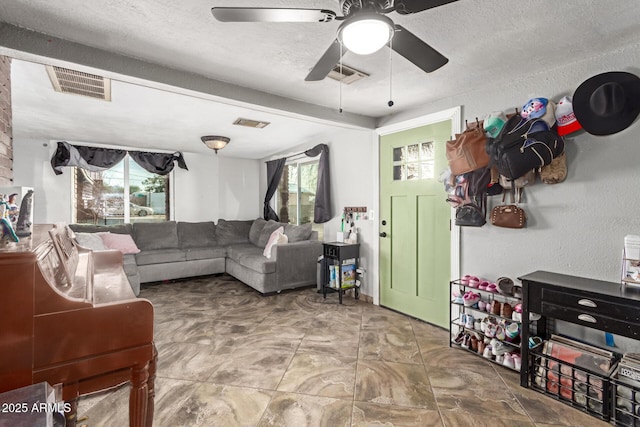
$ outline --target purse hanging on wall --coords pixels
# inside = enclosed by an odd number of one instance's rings
[[[526,224],[526,218],[527,220],[526,212],[516,204],[516,191],[522,192],[522,188],[516,190],[515,186],[512,186],[510,192],[511,194],[512,204],[495,206],[491,211],[490,220],[492,225],[507,228],[524,228]],[[503,204],[505,200],[504,198],[505,193],[503,193]]]

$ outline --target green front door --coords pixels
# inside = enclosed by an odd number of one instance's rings
[[[450,139],[451,120],[441,122],[413,129],[382,136],[380,144],[380,304],[431,323],[448,328],[450,264],[450,211],[443,185],[438,179],[441,172],[446,169],[445,142]]]

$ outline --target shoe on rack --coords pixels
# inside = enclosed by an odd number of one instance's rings
[[[459,345],[462,343],[464,336],[464,331],[460,331],[453,339],[452,337],[452,342]]]
[[[503,324],[502,323],[497,326],[495,334],[495,337],[500,340],[505,340],[506,338],[505,328]]]
[[[500,315],[505,318],[511,319],[513,310],[511,305],[507,302],[504,302],[502,305]]]
[[[491,309],[491,314],[498,315],[500,315],[501,309],[501,303],[498,301],[497,300],[493,300],[490,305]]]
[[[469,329],[473,329],[474,327],[474,316],[470,314],[466,314],[466,318],[465,321],[464,326]]]
[[[469,349],[475,352],[477,352],[478,346],[478,339],[475,335],[471,335]]]
[[[470,340],[471,338],[469,334],[467,333],[466,333],[463,338],[461,345],[461,347],[466,348],[464,349],[469,349],[470,344]]]
[[[465,275],[460,279],[460,283],[463,285],[467,286],[469,283],[469,279],[473,276],[469,275]]]
[[[480,294],[475,293],[470,291],[466,293],[463,297],[464,305],[467,307],[471,307],[477,304],[480,300]]]
[[[528,344],[530,349],[533,349],[539,347],[542,343],[543,342],[542,338],[538,337],[539,336],[535,336],[533,337],[529,337],[529,342]]]
[[[500,341],[495,340],[498,342],[492,343],[492,354],[496,356],[501,355],[503,355],[513,350],[513,347]]]
[[[486,289],[488,292],[497,293],[498,291],[498,289],[496,283],[492,283],[488,284]]]
[[[514,311],[512,313],[512,320],[514,320],[516,322],[522,322],[522,314],[518,312]]]
[[[485,301],[481,300],[478,303],[478,309],[481,311],[486,311],[486,309],[487,303]]]
[[[504,359],[502,359],[502,366],[506,366],[508,368],[515,369],[516,367],[514,363],[513,362],[513,356],[511,353],[507,353],[504,355]]]
[[[478,288],[480,290],[487,290],[487,286],[489,285],[489,282],[485,280],[484,280],[479,283]]]
[[[520,332],[520,328],[518,323],[513,322],[508,324],[505,329],[506,337],[508,341],[515,341],[518,337]]]
[[[485,358],[489,359],[493,359],[494,357],[492,353],[492,347],[489,343],[488,345],[486,345],[482,356]]]
[[[472,288],[478,288],[478,286],[481,280],[477,277],[475,276],[471,276],[469,279],[469,281],[468,286]]]
[[[467,318],[467,313],[461,313],[459,318],[458,319],[455,323],[459,325],[460,326],[464,326],[466,322]]]
[[[498,292],[504,295],[511,295],[513,294],[513,290],[514,284],[513,280],[507,277],[501,277],[497,279],[496,283]]]
[[[486,345],[484,341],[485,340],[479,339],[478,342],[478,347],[477,352],[479,355],[483,355]]]
[[[512,357],[514,364],[514,369],[518,371],[522,370],[521,369],[521,355],[517,353],[514,353],[513,352]]]
[[[536,321],[540,319],[541,317],[541,315],[536,313],[530,312],[529,313],[529,320],[532,321]]]
[[[473,329],[474,328],[476,330],[481,331],[482,324],[482,320],[478,318],[477,317],[474,321]]]

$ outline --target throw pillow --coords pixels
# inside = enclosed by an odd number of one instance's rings
[[[136,245],[136,244],[131,236],[127,234],[105,233],[101,233],[100,236],[103,241],[106,248],[111,249],[115,249],[120,251],[124,254],[136,254],[140,252],[140,249]]]
[[[264,256],[269,259],[271,258],[271,253],[273,246],[279,244],[283,244],[288,242],[288,238],[284,233],[284,229],[281,225],[280,227],[273,231],[269,238],[264,250],[263,253]]]
[[[251,226],[249,233],[249,240],[253,245],[259,246],[259,241],[261,232],[267,223],[267,221],[261,218],[257,218]]]
[[[107,249],[101,237],[102,234],[111,234],[109,233],[75,233],[76,240],[80,246],[93,250],[103,250]]]
[[[164,221],[160,222],[137,222],[133,224],[133,234],[135,237],[135,241],[140,248],[144,250],[165,249],[174,249],[179,247],[177,228],[177,223],[174,221]]]
[[[245,243],[249,242],[249,233],[253,220],[229,220],[219,219],[216,228],[216,236],[219,245],[225,246],[226,245],[238,243]]]
[[[309,240],[309,238],[312,232],[312,224],[310,223],[300,225],[286,224],[285,229],[285,236],[286,234],[290,242],[296,242]]]
[[[177,222],[177,232],[180,248],[198,248],[214,246],[216,244],[215,231],[215,224],[211,221],[204,222],[197,222],[193,223],[185,222]]]
[[[264,226],[261,232],[256,246],[263,248],[265,247],[272,233],[278,228],[282,228],[281,224],[273,220],[269,220]]]

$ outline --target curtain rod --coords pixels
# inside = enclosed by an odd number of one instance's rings
[[[277,157],[277,158],[265,161],[264,163],[266,163],[269,161],[271,161],[284,158],[287,159],[288,159],[299,156],[305,155],[305,151],[290,155],[281,157]],[[318,156],[306,156],[312,158]]]

